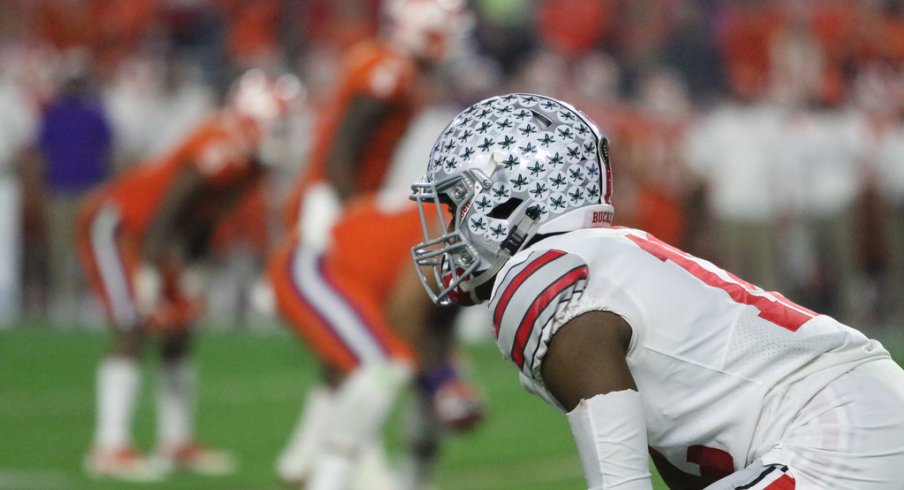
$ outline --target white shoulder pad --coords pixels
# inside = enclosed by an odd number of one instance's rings
[[[526,259],[501,272],[490,305],[497,344],[505,357],[515,363],[519,369],[530,377],[536,379],[546,347],[554,331],[554,325],[561,325],[562,316],[568,305],[580,296],[586,286],[589,270],[587,263],[582,257],[559,250],[538,250],[529,253]]]

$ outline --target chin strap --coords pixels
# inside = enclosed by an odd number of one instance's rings
[[[487,269],[483,271],[469,281],[460,283],[460,289],[468,294],[471,300],[476,304],[480,303],[484,300],[478,298],[476,291],[479,287],[494,277],[501,269],[511,256],[507,251],[503,249],[497,255],[492,265]]]
[[[508,252],[509,257],[518,252],[521,248],[530,234],[529,233],[535,224],[540,215],[539,207],[534,206],[526,208],[524,216],[520,219],[518,223],[510,232],[506,238],[500,245],[502,250]]]

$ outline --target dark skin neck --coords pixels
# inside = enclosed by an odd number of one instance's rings
[[[391,113],[392,106],[389,102],[369,96],[360,96],[351,101],[349,108],[343,117],[327,157],[326,170],[328,178],[335,188],[342,201],[358,192],[357,185],[358,170],[364,158],[364,154],[373,136]]]

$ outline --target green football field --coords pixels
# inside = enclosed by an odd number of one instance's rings
[[[295,338],[286,333],[251,334],[246,332],[201,330],[196,345],[200,382],[198,432],[204,442],[235,451],[241,459],[241,472],[231,477],[207,478],[177,472],[164,483],[145,485],[93,481],[82,474],[81,460],[92,436],[94,411],[94,370],[109,340],[105,332],[59,331],[40,328],[20,328],[0,332],[0,489],[103,489],[148,487],[172,489],[287,489],[276,478],[272,466],[298,415],[306,386],[317,376],[313,359]],[[488,401],[488,418],[474,433],[447,438],[438,474],[442,490],[573,490],[585,487],[566,419],[519,387],[515,370],[503,361],[492,343],[466,348],[465,355]],[[154,426],[152,362],[145,362],[144,383],[135,425],[136,444],[144,451],[152,446]],[[391,441],[398,441],[398,411],[386,437]],[[154,361],[150,349],[145,361]]]
[[[305,389],[317,375],[314,362],[302,345],[286,332],[259,334],[249,332],[201,330],[196,348],[200,371],[199,437],[207,443],[235,451],[241,459],[241,471],[231,477],[207,478],[177,472],[165,482],[151,485],[121,484],[89,480],[82,472],[81,459],[91,439],[93,424],[95,366],[107,347],[106,332],[58,331],[40,328],[19,328],[0,332],[0,489],[105,489],[146,487],[176,489],[287,489],[276,479],[272,465],[297,417]],[[465,354],[489,404],[487,422],[473,433],[448,438],[439,467],[440,487],[445,490],[573,490],[585,487],[566,419],[519,387],[515,370],[503,362],[492,343],[466,347]],[[140,449],[149,449],[153,443],[152,362],[145,362],[144,385],[136,418],[135,440]],[[391,441],[398,439],[398,412],[386,436]]]

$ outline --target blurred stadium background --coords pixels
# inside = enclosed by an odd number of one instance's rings
[[[397,182],[411,181],[440,127],[461,107],[487,95],[511,91],[539,92],[568,100],[589,114],[613,140],[617,224],[640,227],[805,305],[833,315],[879,339],[904,360],[904,0],[472,0],[477,20],[465,52],[458,53],[443,75],[454,83],[418,118],[398,156]],[[244,470],[232,479],[208,480],[179,475],[160,488],[278,488],[272,464],[314,375],[312,358],[267,310],[259,279],[260,264],[281,232],[276,214],[291,177],[304,165],[308,131],[345,47],[380,30],[381,0],[3,0],[0,11],[0,488],[115,488],[87,480],[79,469],[92,424],[94,366],[107,344],[103,321],[78,269],[66,219],[89,187],[167,148],[221,102],[233,78],[250,68],[297,74],[307,92],[282,143],[273,148],[280,163],[267,191],[248,200],[217,233],[217,258],[209,288],[209,308],[198,343],[202,385],[200,431],[213,442],[238,451]],[[583,480],[564,419],[520,390],[514,373],[500,361],[479,316],[460,325],[475,376],[487,394],[491,416],[481,431],[449,441],[440,474],[443,489],[580,489]],[[82,128],[89,120],[106,129],[76,140],[45,131],[52,108],[67,104],[60,89],[76,80],[83,105],[64,116],[64,124]],[[138,443],[149,444],[152,426],[147,405],[138,416]]]

